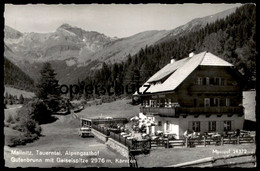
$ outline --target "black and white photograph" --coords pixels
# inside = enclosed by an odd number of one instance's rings
[[[107,4],[98,3],[78,4],[46,4],[42,3],[26,4],[5,3],[3,15],[4,22],[3,49],[3,101],[4,167],[11,168],[126,168],[251,168],[257,167],[257,123],[256,82],[257,78],[256,63],[257,53],[256,38],[256,3],[193,3],[169,4],[165,3]]]

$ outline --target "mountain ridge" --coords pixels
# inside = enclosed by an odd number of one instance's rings
[[[115,39],[94,31],[87,31],[82,29],[65,23],[58,27],[54,33],[23,33],[14,31],[7,26],[5,28],[5,45],[11,50],[5,51],[5,56],[22,69],[23,71],[36,80],[38,70],[35,66],[40,67],[41,63],[49,61],[56,64],[54,68],[58,73],[57,78],[63,82],[74,82],[82,79],[93,70],[101,68],[103,62],[112,64],[126,61],[129,55],[132,56],[139,52],[139,49],[172,39],[176,37],[201,28],[208,22],[219,18],[212,15],[213,17],[208,16],[192,20],[188,23],[171,30],[150,30],[138,33],[128,37]],[[218,13],[215,15],[223,17],[235,11],[236,7],[227,11],[228,12]],[[15,32],[12,34],[7,32]]]
[[[174,36],[176,37],[180,37],[181,36],[187,32],[191,32],[195,31],[204,27],[208,24],[212,23],[218,20],[223,19],[229,15],[235,12],[238,7],[235,7],[221,12],[203,17],[193,19],[187,23],[183,25],[179,26],[174,29],[171,30],[169,34],[164,38],[155,43],[157,44],[160,43],[161,43],[170,39]]]

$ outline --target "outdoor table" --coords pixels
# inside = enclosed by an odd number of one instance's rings
[[[130,137],[132,136],[126,138],[129,140],[134,139],[136,138],[134,137]]]
[[[124,138],[132,136],[132,134],[127,134],[122,136],[124,137]]]
[[[154,140],[160,137],[157,136],[153,136],[152,135],[151,140]]]

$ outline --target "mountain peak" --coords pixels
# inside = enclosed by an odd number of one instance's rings
[[[9,26],[5,25],[4,31],[5,33],[5,38],[17,39],[21,37],[23,34],[20,32]]]
[[[70,28],[74,28],[72,26],[66,23],[63,24],[59,27],[57,28],[61,28],[65,29]]]

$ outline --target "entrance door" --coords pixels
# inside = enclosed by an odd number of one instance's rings
[[[177,135],[176,139],[177,138],[179,138],[179,125],[175,124],[172,124],[172,133]]]

